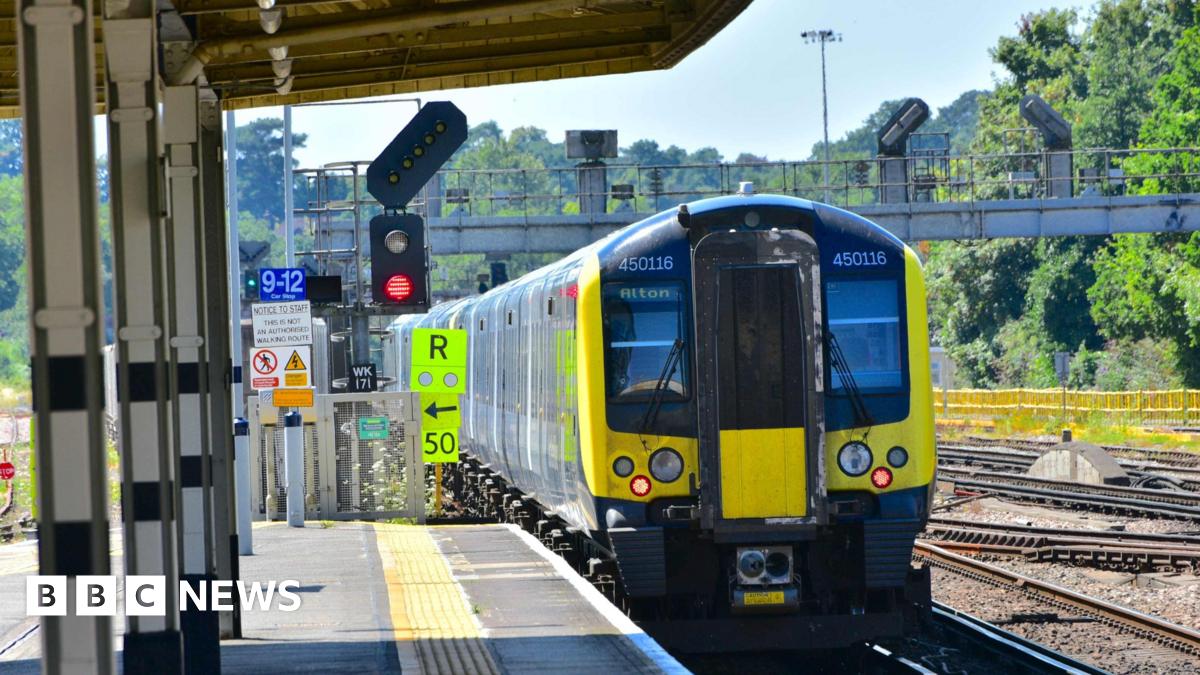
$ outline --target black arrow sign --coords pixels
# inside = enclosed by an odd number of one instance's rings
[[[453,406],[441,408],[438,408],[436,402],[433,403],[423,411],[427,414],[435,419],[437,419],[439,413],[444,412],[458,411],[457,406]]]

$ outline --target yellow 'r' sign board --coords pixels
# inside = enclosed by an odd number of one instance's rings
[[[426,393],[465,393],[467,349],[467,335],[464,329],[413,329],[412,334],[411,365],[409,386],[411,390]]]

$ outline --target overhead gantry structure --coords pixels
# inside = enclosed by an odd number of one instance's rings
[[[181,612],[173,578],[204,581],[235,579],[238,551],[232,476],[234,423],[230,410],[240,378],[231,349],[221,110],[670,68],[728,24],[751,0],[88,0],[0,0],[0,62],[0,116],[24,118],[27,250],[38,475],[40,574],[73,577],[110,573],[101,355],[110,319],[117,346],[125,573],[166,576],[163,616],[126,617],[124,671],[217,673],[220,666],[218,636],[238,634],[236,619],[225,613]],[[44,671],[106,673],[115,670],[111,618],[70,613],[42,619]],[[107,115],[115,307],[104,307],[92,117]]]

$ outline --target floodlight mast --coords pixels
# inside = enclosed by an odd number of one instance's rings
[[[801,36],[807,43],[820,43],[821,53],[822,94],[824,139],[824,162],[823,166],[824,200],[827,204],[830,200],[829,187],[829,175],[830,151],[828,129],[828,117],[825,49],[825,43],[834,41],[841,42],[842,38],[841,34],[829,29],[802,31]]]

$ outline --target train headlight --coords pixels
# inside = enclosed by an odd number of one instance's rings
[[[848,443],[841,448],[838,454],[838,464],[840,469],[849,476],[861,476],[869,470],[873,462],[872,454],[868,446],[863,443],[855,441]]]
[[[766,559],[762,552],[758,550],[744,550],[739,554],[738,565],[738,570],[741,577],[745,580],[754,580],[762,576],[766,567]]]
[[[895,468],[900,468],[906,465],[908,458],[908,453],[903,447],[895,446],[889,450],[886,457],[889,464]]]
[[[679,453],[673,449],[664,447],[656,451],[651,455],[649,465],[651,475],[657,480],[664,483],[673,482],[681,476],[684,466],[683,459]]]
[[[631,458],[624,456],[620,456],[613,462],[613,471],[617,476],[622,478],[627,477],[633,473],[634,469],[634,463]]]
[[[891,471],[885,467],[878,467],[871,473],[871,483],[877,488],[882,489],[887,487],[893,482],[893,475]]]
[[[781,551],[772,551],[767,555],[765,567],[766,573],[774,579],[779,580],[790,580],[791,576],[791,558],[785,553]]]

